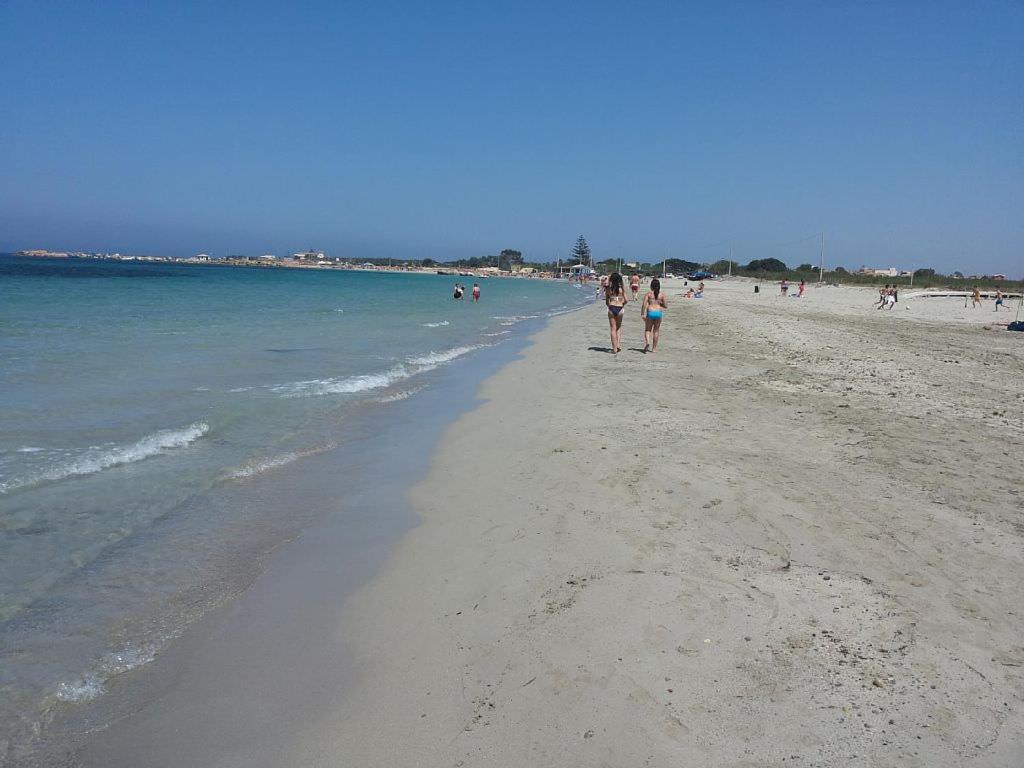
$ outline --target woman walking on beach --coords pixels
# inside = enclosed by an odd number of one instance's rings
[[[630,279],[630,287],[632,294],[633,299],[635,300],[637,296],[640,286],[640,279],[638,275],[634,273]]]
[[[663,317],[663,312],[667,305],[666,299],[660,292],[660,281],[656,278],[651,280],[651,287],[644,297],[641,310],[645,325],[644,335],[645,341],[644,352],[655,353],[660,336],[660,329]]]
[[[617,354],[620,350],[620,334],[624,313],[625,306],[628,301],[625,292],[622,277],[618,272],[613,272],[605,289],[605,300],[608,310],[608,314],[612,351]]]

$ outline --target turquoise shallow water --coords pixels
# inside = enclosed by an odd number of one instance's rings
[[[0,384],[5,395],[0,416],[0,702],[1,742],[36,729],[50,707],[100,697],[107,678],[145,663],[186,624],[242,586],[259,564],[250,556],[293,534],[305,521],[300,512],[279,520],[272,511],[287,505],[247,496],[255,481],[345,445],[352,409],[386,408],[444,380],[439,373],[515,336],[533,320],[575,308],[586,300],[583,292],[558,281],[481,279],[482,302],[451,300],[452,276],[258,269],[82,261],[43,261],[0,256]]]

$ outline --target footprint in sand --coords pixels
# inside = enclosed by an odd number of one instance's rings
[[[722,500],[717,498],[711,500],[703,505],[702,504],[702,508],[709,509],[719,505],[722,503]]]

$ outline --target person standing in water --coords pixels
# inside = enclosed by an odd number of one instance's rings
[[[644,335],[645,341],[644,352],[655,353],[660,336],[660,329],[663,317],[663,312],[667,307],[667,300],[660,290],[660,281],[656,278],[651,280],[651,288],[644,296],[641,310],[645,325]]]
[[[621,350],[620,339],[620,334],[624,313],[625,306],[628,302],[626,295],[622,278],[618,272],[612,272],[605,290],[605,300],[608,311],[608,316],[612,351],[616,354]]]
[[[459,300],[463,298],[464,289],[457,282],[454,286],[453,295],[453,299]]]
[[[480,300],[481,290],[478,283],[474,283],[472,290],[472,296],[473,302],[477,302]]]

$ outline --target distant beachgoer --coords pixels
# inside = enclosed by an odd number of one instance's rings
[[[976,308],[982,306],[982,301],[980,291],[977,287],[974,287],[972,293],[971,298],[972,304],[972,308]]]
[[[633,299],[635,300],[637,296],[639,290],[640,284],[640,277],[635,272],[630,278],[630,287],[632,294]]]
[[[618,272],[612,272],[605,290],[605,302],[608,309],[608,316],[612,349],[613,353],[617,354],[621,349],[620,340],[620,334],[625,308],[628,301],[625,292],[622,277]]]
[[[886,294],[884,298],[884,306],[887,310],[891,310],[895,306],[896,300],[896,292],[895,288],[891,288]]]
[[[875,306],[876,309],[882,309],[886,302],[886,298],[889,291],[889,286],[887,283],[884,287],[879,289],[879,295],[878,300]]]
[[[645,341],[644,352],[655,353],[660,336],[660,329],[663,317],[663,312],[667,307],[667,301],[660,289],[660,281],[656,278],[651,280],[651,287],[644,297],[641,310],[645,325],[644,335]]]
[[[695,297],[695,293],[692,287],[691,286],[686,293],[683,294],[684,298],[693,298]]]
[[[697,288],[697,293],[702,294],[705,290],[705,285],[703,281],[700,281],[700,282]]]
[[[1000,307],[1004,306],[1004,295],[1001,290],[997,289],[995,299],[995,310],[993,311],[999,312]]]
[[[458,300],[463,298],[464,291],[463,287],[456,283],[454,287],[453,296],[454,299]]]
[[[474,302],[478,302],[480,298],[481,290],[478,283],[474,283],[472,290],[472,298]]]
[[[785,297],[788,292],[789,284],[787,280],[783,279],[780,283],[780,288],[781,296]]]
[[[806,285],[805,280],[801,279],[801,280],[798,286],[798,297],[801,298],[803,297],[806,289]]]

